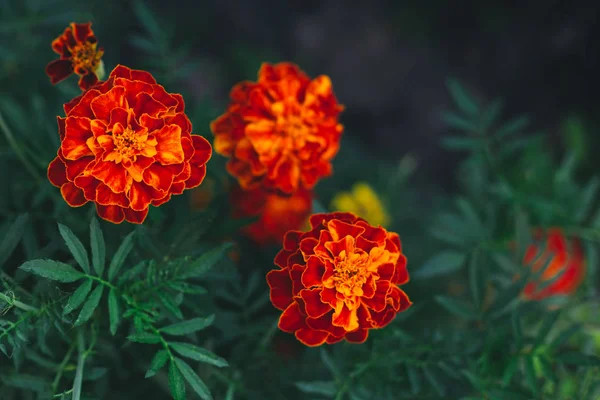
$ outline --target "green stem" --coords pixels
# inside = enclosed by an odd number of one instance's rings
[[[72,400],[80,400],[81,396],[82,385],[83,373],[85,360],[85,356],[86,352],[84,339],[83,335],[82,330],[79,330],[77,334],[78,361],[76,371],[73,387],[73,393]]]
[[[8,304],[12,306],[16,307],[24,311],[29,312],[38,313],[39,311],[38,309],[32,306],[30,306],[15,299],[10,297],[3,293],[0,293],[0,300],[4,301]]]
[[[102,279],[98,277],[90,275],[86,275],[87,278],[97,281],[103,285],[109,287],[109,288],[114,290],[118,290],[118,288],[114,285],[109,282]]]
[[[0,128],[3,132],[9,144],[15,153],[21,160],[25,167],[37,182],[42,181],[36,169],[30,162],[27,158],[4,119],[0,113]]]
[[[51,387],[53,395],[55,394],[58,388],[59,383],[65,368],[67,364],[70,360],[75,347],[76,342],[73,342],[70,346],[68,351],[62,361],[58,368],[56,375]]]

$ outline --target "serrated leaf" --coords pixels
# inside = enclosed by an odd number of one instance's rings
[[[565,364],[581,366],[600,366],[600,358],[598,357],[584,354],[575,352],[564,353],[556,354],[554,359],[557,361]]]
[[[459,271],[464,264],[466,257],[464,253],[458,251],[448,250],[435,255],[427,261],[418,269],[412,275],[413,279],[424,279]]]
[[[110,327],[110,331],[113,336],[116,334],[121,317],[118,297],[115,290],[111,289],[108,296],[108,306]]]
[[[158,296],[162,304],[165,308],[179,319],[183,319],[183,315],[172,295],[165,292],[160,292],[159,291]]]
[[[140,333],[132,334],[127,337],[128,340],[133,342],[147,344],[153,344],[160,343],[162,338],[158,335],[151,333],[146,332],[142,332]]]
[[[181,275],[180,275],[182,279],[188,278],[199,277],[203,275],[208,272],[211,268],[223,258],[227,250],[228,250],[232,247],[232,243],[225,243],[206,252],[201,256],[191,263]]]
[[[83,270],[86,274],[90,274],[90,269],[88,256],[87,252],[85,248],[81,242],[69,228],[59,223],[58,225],[59,231],[67,246],[74,258],[77,263]]]
[[[123,241],[115,254],[112,259],[109,268],[108,277],[111,282],[116,276],[123,265],[126,259],[133,247],[133,239],[135,232],[135,230],[125,237]]]
[[[227,361],[206,349],[192,344],[180,342],[168,342],[170,347],[182,356],[198,361],[216,366],[217,367],[226,367],[229,365]]]
[[[79,286],[71,296],[63,310],[63,315],[68,314],[79,307],[84,301],[92,289],[93,281],[89,279]]]
[[[176,357],[175,360],[177,367],[185,379],[195,392],[204,400],[213,400],[209,389],[199,376],[196,373],[186,362],[181,359]]]
[[[163,349],[158,351],[155,355],[151,361],[149,368],[145,375],[145,379],[153,376],[163,367],[169,359],[169,355],[167,351]]]
[[[172,395],[175,400],[186,400],[186,391],[184,378],[178,367],[174,361],[169,362],[169,370],[168,374],[169,378],[169,387]]]
[[[104,271],[105,265],[105,245],[103,233],[98,222],[97,218],[93,217],[90,223],[90,238],[92,257],[92,264],[97,275],[101,277]]]
[[[196,318],[167,326],[158,330],[163,333],[176,336],[181,336],[189,334],[203,329],[209,326],[213,323],[214,319],[214,315],[210,315],[209,317],[203,318]]]
[[[0,266],[1,268],[8,259],[14,250],[21,239],[24,233],[26,225],[29,219],[28,214],[20,214],[15,220],[8,229],[4,235],[0,244]]]
[[[79,326],[88,321],[97,307],[103,294],[104,286],[98,285],[92,292],[84,304],[77,319],[74,324],[74,326]]]
[[[477,116],[479,112],[479,107],[476,101],[456,79],[450,78],[446,80],[446,86],[458,108],[464,113],[470,116]]]
[[[478,317],[476,312],[472,306],[462,301],[458,300],[445,296],[435,296],[434,299],[443,307],[452,313],[456,315],[469,320],[476,319]]]
[[[24,271],[29,272],[47,279],[67,283],[74,282],[86,276],[67,264],[58,261],[43,259],[38,259],[25,262],[19,268]]]
[[[330,397],[335,396],[337,391],[335,383],[332,381],[311,381],[309,382],[296,382],[295,385],[298,389],[304,393],[311,394],[317,394],[326,396]]]

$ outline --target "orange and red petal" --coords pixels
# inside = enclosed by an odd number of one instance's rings
[[[273,306],[281,310],[285,310],[293,301],[292,292],[292,283],[287,269],[283,269],[279,270],[273,270],[267,273],[266,277],[268,285],[270,289],[270,299]]]
[[[309,256],[306,264],[306,268],[303,273],[301,278],[302,284],[306,287],[318,286],[322,286],[323,282],[323,276],[325,272],[325,266],[322,260],[316,256]],[[304,242],[308,239],[305,239],[301,242]]]
[[[50,77],[52,84],[56,84],[69,77],[73,72],[73,67],[72,60],[68,59],[60,59],[58,60],[53,60],[46,66],[45,70],[46,74]]]
[[[99,183],[96,188],[96,203],[107,206],[112,205],[117,205],[121,207],[128,208],[129,202],[126,196],[123,192],[119,193],[116,193],[111,190],[110,187],[102,183]]]
[[[330,310],[331,311],[323,315],[318,318],[313,318],[307,317],[306,322],[309,327],[313,329],[328,332],[332,337],[343,338],[347,331],[343,328],[332,324],[332,318],[334,311]]]
[[[368,329],[358,329],[354,331],[347,333],[344,338],[349,342],[358,344],[363,343],[367,340],[368,336]]]
[[[72,207],[79,207],[83,205],[88,202],[85,197],[82,190],[76,186],[71,182],[67,182],[61,186],[61,194],[64,200]]]
[[[402,253],[396,263],[394,278],[391,280],[393,284],[402,285],[409,281],[409,274],[406,266],[407,264],[407,259]]]
[[[316,347],[321,345],[325,343],[329,335],[327,332],[315,330],[308,328],[301,328],[295,332],[295,336],[300,342],[309,347]]]
[[[156,147],[157,153],[154,159],[164,165],[178,164],[184,162],[184,153],[182,145],[181,128],[176,125],[167,125],[155,132],[154,135],[158,142]]]
[[[305,289],[300,292],[300,297],[304,300],[305,304],[306,313],[309,317],[314,318],[318,318],[322,316],[332,310],[332,307],[328,304],[322,302],[321,297],[322,288],[313,288],[311,289]]]
[[[85,42],[88,37],[89,36],[93,36],[93,33],[91,29],[91,23],[89,22],[87,23],[71,23],[70,26],[72,30],[73,34],[73,35],[78,42]]]
[[[113,162],[98,161],[91,171],[91,174],[96,178],[108,186],[113,192],[118,193],[124,192],[127,186],[127,171],[121,164],[117,164]],[[140,210],[144,208],[143,206]]]
[[[303,328],[307,327],[305,319],[306,317],[302,313],[297,302],[293,302],[284,310],[279,319],[278,326],[282,331],[291,333]]]
[[[140,211],[135,211],[129,208],[125,208],[124,211],[126,221],[137,224],[142,224],[147,216],[149,210],[148,208],[144,210]]]
[[[75,160],[85,156],[92,156],[93,154],[86,142],[88,138],[92,137],[92,134],[90,126],[90,119],[81,117],[68,117],[65,122],[65,136],[62,142],[61,147],[63,156],[68,160]]]
[[[378,281],[376,284],[376,289],[375,293],[372,298],[362,298],[362,303],[371,309],[377,312],[380,312],[385,309],[388,299],[388,293],[391,289],[390,281]]]
[[[128,105],[125,96],[125,88],[122,86],[115,86],[107,92],[102,94],[97,95],[94,99],[90,101],[90,106],[95,118],[100,119],[108,122],[111,116],[111,111],[116,108],[122,108],[126,109]]]
[[[83,190],[85,198],[90,201],[96,201],[96,188],[101,182],[97,180],[97,179],[90,175],[82,175],[75,178],[74,181],[75,185]]]
[[[96,117],[93,111],[92,112],[91,102],[97,98],[101,93],[101,92],[97,90],[97,86],[87,91],[81,96],[74,99],[72,101],[65,104],[64,107],[67,117],[82,117],[91,119],[95,119]]]
[[[194,149],[194,154],[190,162],[191,162],[197,165],[202,165],[207,163],[210,159],[212,155],[212,147],[208,141],[203,137],[199,135],[191,135]]]
[[[52,185],[57,186],[55,187],[60,187],[68,182],[66,175],[66,168],[64,164],[61,159],[57,157],[49,164],[47,172],[48,178]]]
[[[123,208],[115,205],[108,206],[104,206],[96,203],[97,214],[103,219],[116,224],[119,224],[123,222],[125,218],[125,216]]]
[[[85,156],[80,158],[76,160],[69,160],[65,161],[66,173],[67,179],[70,181],[74,181],[77,176],[81,175],[88,166],[94,161],[94,157]]]
[[[170,168],[162,165],[158,163],[154,163],[147,168],[143,172],[143,181],[148,185],[160,191],[165,192],[169,190],[173,182],[174,177],[172,172]]]
[[[163,104],[157,100],[153,98],[151,94],[144,92],[142,92],[138,94],[137,93],[135,105],[133,105],[135,115],[141,115],[145,113],[151,116],[156,117],[162,112],[166,111],[167,107]]]

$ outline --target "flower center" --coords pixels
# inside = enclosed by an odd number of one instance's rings
[[[79,43],[71,49],[73,67],[76,73],[82,75],[88,72],[94,72],[97,68],[102,56],[102,52],[96,50],[97,44],[95,43],[86,42],[84,43]]]
[[[139,135],[135,132],[129,127],[127,127],[119,134],[114,134],[113,139],[116,151],[124,158],[131,158],[139,152],[145,148],[146,140],[148,135]]]
[[[356,253],[348,253],[344,250],[339,254],[334,273],[333,279],[337,291],[347,295],[363,295],[357,292],[362,292],[362,287],[365,283],[367,281],[368,273],[366,266],[366,254]]]

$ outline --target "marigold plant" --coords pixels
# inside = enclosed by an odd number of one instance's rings
[[[210,143],[201,136],[191,134],[191,123],[185,113],[183,98],[178,94],[170,94],[146,71],[135,70],[119,65],[111,73],[106,82],[95,86],[63,106],[67,117],[57,117],[61,142],[57,157],[48,166],[48,178],[53,185],[60,187],[63,198],[72,207],[82,206],[89,201],[94,202],[99,216],[114,223],[120,223],[126,220],[133,223],[142,223],[146,218],[150,205],[158,206],[168,201],[172,195],[181,194],[184,190],[200,185],[206,173],[206,163],[210,159],[212,150]]]
[[[278,64],[263,63],[259,71],[257,82],[242,82],[234,86],[231,92],[231,102],[225,113],[211,123],[211,129],[215,136],[214,147],[216,152],[229,158],[226,170],[237,179],[242,188],[249,189],[260,187],[290,194],[301,188],[312,189],[318,180],[332,173],[331,161],[338,151],[343,128],[337,119],[343,108],[334,96],[330,78],[323,74],[312,80],[294,64],[283,62]]]
[[[101,60],[104,53],[103,48],[99,47],[95,36],[91,28],[91,23],[71,23],[64,31],[61,35],[52,42],[52,48],[56,53],[60,55],[60,59],[50,62],[46,67],[46,74],[51,78],[51,82],[55,84],[69,77],[73,72],[80,76],[78,85],[82,90],[86,90],[97,83],[103,65]]]
[[[283,249],[276,255],[275,262],[279,269],[270,271],[267,275],[272,305],[283,311],[278,325],[281,330],[295,334],[297,339],[308,346],[336,343],[344,339],[350,342],[362,343],[366,340],[371,329],[381,328],[390,323],[397,313],[407,310],[412,304],[405,292],[397,286],[408,282],[409,276],[406,266],[407,261],[402,251],[400,239],[397,234],[369,225],[365,220],[350,213],[313,214],[310,218],[311,230],[307,232],[291,231],[284,236]]]

